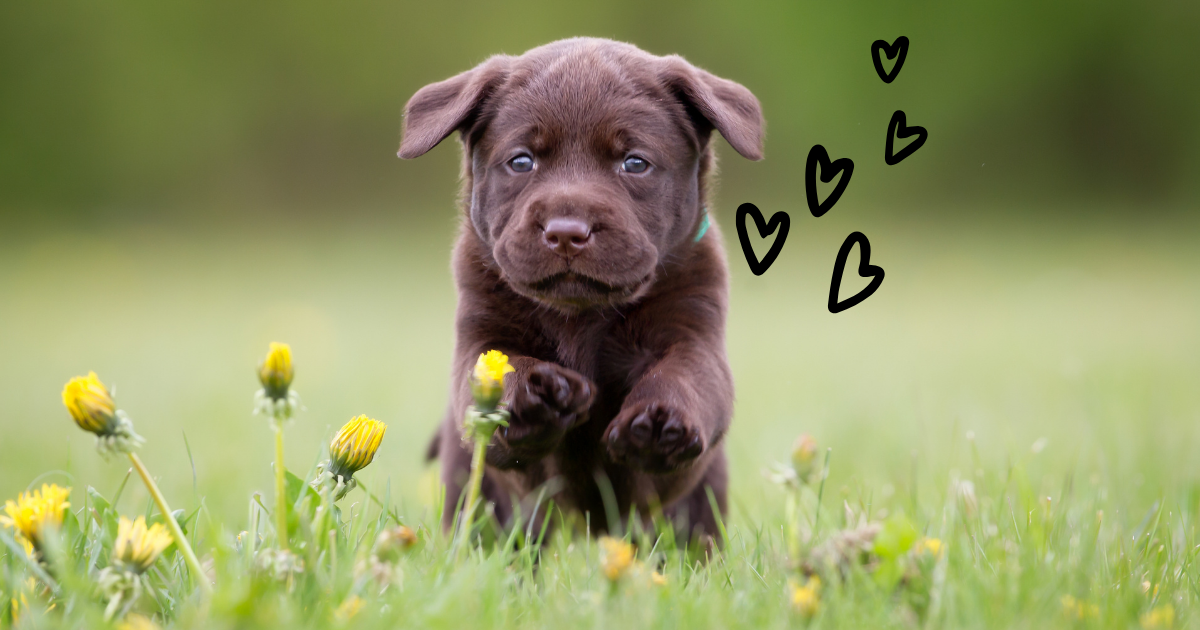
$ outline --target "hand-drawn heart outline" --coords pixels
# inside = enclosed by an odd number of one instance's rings
[[[828,300],[828,310],[832,313],[838,313],[848,309],[860,303],[872,295],[884,281],[885,272],[881,267],[869,264],[870,254],[870,242],[864,234],[856,231],[850,234],[843,243],[837,255],[833,272]],[[860,244],[861,254],[858,270],[860,277],[872,277],[871,282],[862,290],[853,296],[843,301],[838,302],[838,295],[847,258],[855,243]]]
[[[928,131],[922,126],[906,126],[906,116],[902,110],[896,110],[889,123],[887,134],[885,150],[885,164],[890,165],[896,165],[920,148],[926,141],[928,137]],[[894,138],[906,138],[913,135],[920,136],[905,147],[897,154],[893,154],[894,144]]]
[[[737,209],[735,218],[740,242],[748,264],[753,274],[757,276],[763,275],[773,263],[782,249],[790,228],[790,216],[785,212],[781,211],[774,213],[769,221],[764,221],[764,217],[758,208],[752,203],[743,203]],[[778,230],[775,240],[766,254],[760,262],[756,256],[751,245],[746,225],[747,214],[752,217],[759,232],[760,237],[764,238]]]
[[[814,217],[821,217],[836,204],[846,189],[853,173],[854,163],[850,158],[841,158],[831,162],[827,150],[819,143],[811,148],[807,158],[805,183],[808,204],[810,211]],[[843,173],[833,191],[829,194],[824,203],[818,202],[818,192],[816,188],[817,166],[820,165],[820,178],[823,183],[830,183],[838,173]]]
[[[900,36],[890,45],[884,40],[876,40],[871,47],[871,55],[874,66],[878,74],[885,84],[890,84],[897,76],[905,60],[909,46],[909,39],[905,36]],[[885,73],[880,56],[881,51],[885,53],[889,60],[898,57],[890,73]]]

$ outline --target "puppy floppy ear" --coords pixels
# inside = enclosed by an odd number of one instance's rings
[[[427,152],[455,131],[469,126],[483,103],[507,77],[512,57],[499,55],[490,58],[477,67],[440,82],[428,85],[419,90],[408,102],[404,111],[402,138],[398,156],[405,159],[417,158]]]
[[[680,96],[682,100],[703,118],[705,123],[716,129],[737,152],[747,159],[762,160],[765,124],[758,99],[746,88],[735,82],[720,78],[692,65],[678,55],[664,57],[664,68],[660,76],[665,83]]]

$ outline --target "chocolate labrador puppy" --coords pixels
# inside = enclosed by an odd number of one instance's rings
[[[468,475],[470,451],[460,438],[463,412],[472,401],[467,379],[479,354],[493,348],[508,354],[517,371],[507,377],[504,401],[512,414],[509,428],[498,431],[488,450],[484,492],[502,523],[512,519],[514,501],[526,500],[547,481],[558,507],[588,512],[597,530],[635,508],[644,517],[659,508],[690,536],[712,536],[716,530],[708,488],[725,511],[727,472],[722,440],[730,424],[734,391],[724,340],[728,278],[721,237],[706,208],[706,181],[714,166],[712,131],[717,130],[742,157],[761,160],[764,126],[758,99],[744,87],[697,68],[678,56],[655,57],[629,44],[579,37],[552,43],[516,56],[496,55],[473,69],[418,90],[405,107],[400,158],[418,158],[457,130],[463,143],[463,223],[452,260],[459,296],[450,407],[429,455],[441,458],[448,505],[454,507]]]

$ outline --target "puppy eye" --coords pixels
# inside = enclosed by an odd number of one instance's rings
[[[632,156],[625,159],[621,167],[624,172],[633,173],[643,173],[648,169],[649,163],[640,157]]]
[[[533,170],[534,164],[533,158],[527,155],[523,154],[511,159],[508,163],[510,168],[515,172],[524,173]]]

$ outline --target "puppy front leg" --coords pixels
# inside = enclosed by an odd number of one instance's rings
[[[521,468],[535,463],[556,448],[566,432],[586,421],[596,391],[595,384],[579,373],[559,365],[527,357],[516,356],[509,359],[516,371],[506,377],[506,391],[502,402],[506,404],[511,414],[508,427],[502,427],[497,431],[487,452],[487,463],[501,469]]]
[[[632,388],[619,413],[609,425],[604,438],[609,456],[613,461],[655,473],[673,472],[685,467],[720,440],[729,425],[732,403],[732,377],[723,355],[696,344],[678,344],[646,370]]]

